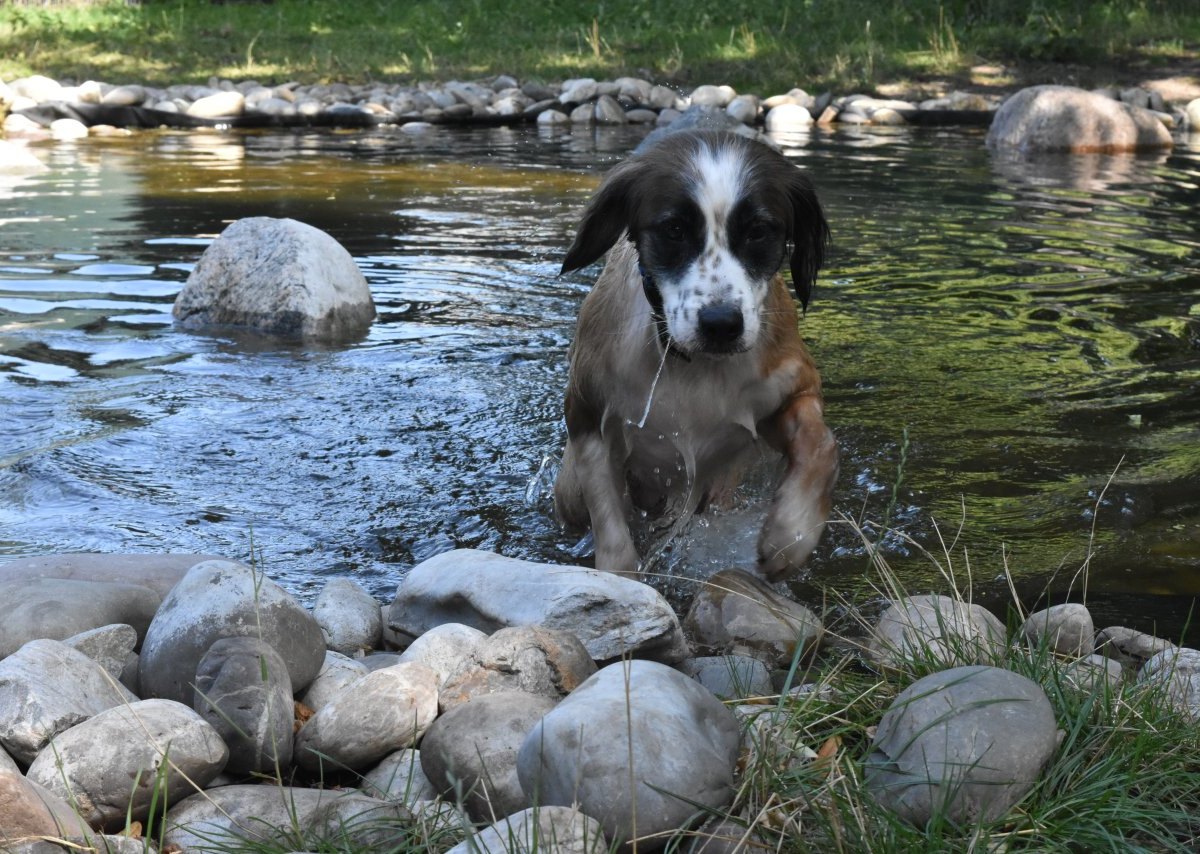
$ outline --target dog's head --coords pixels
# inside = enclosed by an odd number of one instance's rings
[[[686,354],[743,352],[755,345],[762,327],[762,313],[771,282],[790,252],[790,266],[797,297],[806,308],[829,238],[828,226],[811,183],[800,169],[767,145],[728,132],[698,131],[673,133],[610,171],[590,203],[562,267],[565,273],[597,261],[625,232],[636,246],[647,300],[675,346]]]

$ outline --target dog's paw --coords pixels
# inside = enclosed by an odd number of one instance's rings
[[[604,548],[597,546],[595,560],[595,565],[597,569],[633,578],[640,579],[640,568],[639,557],[631,539],[622,543]]]

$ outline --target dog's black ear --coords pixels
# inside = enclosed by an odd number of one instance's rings
[[[803,309],[807,309],[818,272],[824,264],[830,233],[823,211],[812,184],[804,174],[796,168],[789,182],[788,192],[792,209],[792,222],[790,238],[792,242],[790,265],[795,291]]]
[[[633,213],[636,178],[641,165],[636,159],[624,162],[610,171],[586,208],[574,240],[566,255],[560,273],[571,272],[595,262],[613,246],[630,225]]]

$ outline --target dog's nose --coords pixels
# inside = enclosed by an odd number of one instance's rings
[[[716,303],[701,308],[698,317],[700,330],[707,341],[720,346],[731,346],[740,338],[744,329],[744,321],[740,308],[730,303]]]

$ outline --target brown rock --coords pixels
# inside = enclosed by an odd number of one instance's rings
[[[30,837],[74,835],[90,832],[90,828],[71,809],[67,803],[38,784],[13,771],[0,770],[0,846]]]

